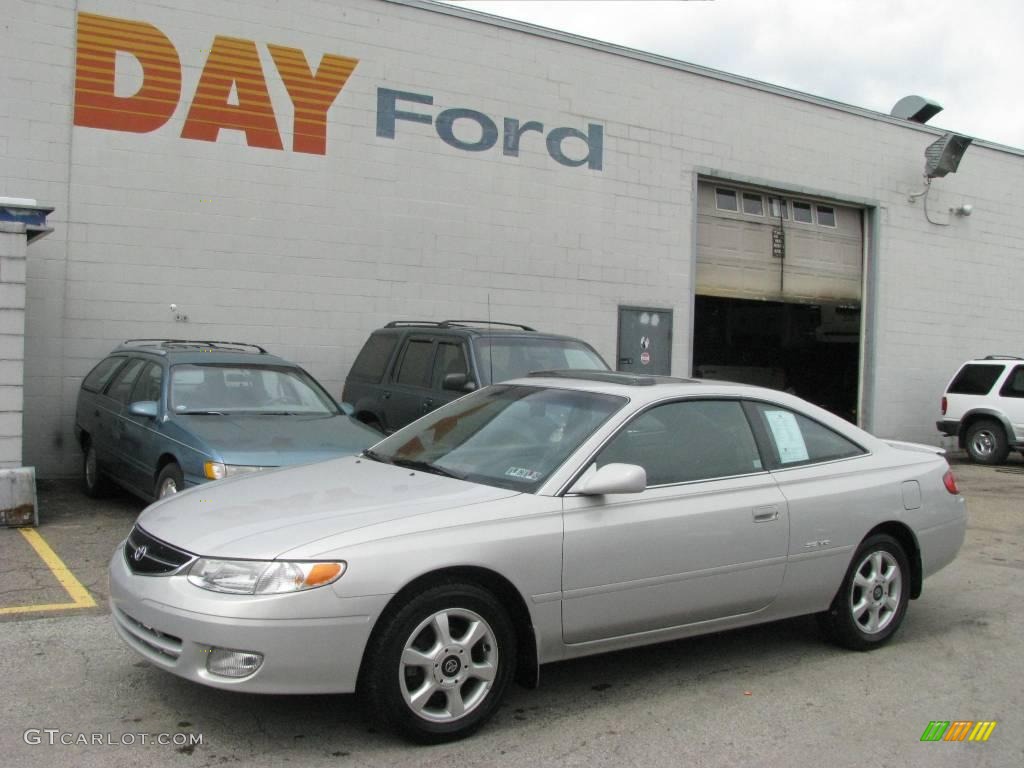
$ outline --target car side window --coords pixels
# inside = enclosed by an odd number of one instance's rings
[[[355,380],[377,383],[381,380],[399,338],[398,334],[390,333],[375,333],[370,336],[354,362],[348,376]]]
[[[140,374],[131,396],[130,402],[147,401],[161,401],[163,373],[160,364],[150,362]]]
[[[101,392],[115,374],[125,362],[128,358],[121,356],[110,357],[97,364],[83,380],[81,388],[91,392]]]
[[[675,402],[657,406],[639,415],[626,425],[598,455],[596,462],[599,467],[609,463],[623,463],[641,465],[647,473],[648,487],[747,474],[763,471],[763,465],[751,428],[739,401],[694,400]]]
[[[773,469],[797,466],[854,457],[866,454],[865,449],[833,430],[809,418],[781,406],[758,403],[753,406],[758,414],[771,451],[769,461]]]
[[[1019,365],[1009,374],[999,394],[1004,397],[1024,398],[1024,365]]]
[[[1001,375],[1005,369],[1005,365],[981,364],[966,364],[950,384],[948,390],[948,394],[983,395],[987,395]]]
[[[410,386],[427,387],[433,351],[433,341],[429,339],[411,339],[408,343],[405,350],[395,379],[396,383]]]
[[[440,389],[446,376],[450,374],[468,374],[468,368],[465,353],[461,344],[457,342],[439,342],[434,359],[432,382],[432,389]]]
[[[134,358],[123,367],[111,385],[107,393],[108,396],[123,403],[127,402],[130,394],[141,370],[146,361],[138,358]]]

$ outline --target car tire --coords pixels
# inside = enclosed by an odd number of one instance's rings
[[[171,462],[164,467],[158,475],[154,488],[154,498],[159,499],[163,498],[185,490],[183,473],[179,465],[175,462]]]
[[[490,592],[472,584],[448,583],[426,589],[383,615],[364,656],[359,688],[372,713],[405,736],[417,742],[432,744],[460,739],[471,735],[496,712],[516,669],[516,637],[507,612]]]
[[[834,643],[853,650],[862,651],[872,650],[887,643],[900,627],[906,612],[912,585],[908,558],[901,544],[891,536],[879,533],[866,539],[856,551],[842,584],[829,609],[819,616],[819,621],[826,636]]]
[[[995,465],[1004,463],[1009,453],[1009,446],[1005,432],[1001,424],[991,419],[982,419],[972,423],[967,429],[965,437],[966,450],[969,457],[973,462],[988,465]]]
[[[92,498],[102,498],[110,494],[111,488],[111,483],[99,467],[96,452],[90,440],[84,444],[82,479],[85,493]]]

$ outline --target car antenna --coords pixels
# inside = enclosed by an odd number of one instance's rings
[[[493,337],[489,338],[489,382],[492,386],[494,383],[493,378],[493,356],[494,352]],[[487,304],[488,326],[493,328],[491,321],[490,298],[490,294],[488,291],[487,298]]]

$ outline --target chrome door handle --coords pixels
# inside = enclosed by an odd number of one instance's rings
[[[752,512],[753,516],[753,520],[755,523],[762,522],[767,522],[777,520],[779,516],[778,506],[772,505],[754,508]]]

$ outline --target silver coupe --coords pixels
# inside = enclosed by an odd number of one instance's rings
[[[892,639],[925,578],[954,560],[965,535],[966,508],[941,450],[880,439],[792,395],[753,386],[600,372],[555,371],[477,390],[409,425],[357,456],[230,479],[186,491],[147,507],[109,565],[113,625],[128,645],[160,668],[207,686],[260,693],[360,693],[375,715],[414,740],[436,742],[469,735],[494,713],[512,680],[535,686],[543,663],[814,613],[828,638],[855,650],[870,650]]]

